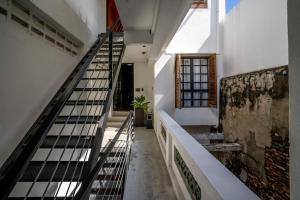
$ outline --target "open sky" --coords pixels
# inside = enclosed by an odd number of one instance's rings
[[[239,3],[240,0],[226,0],[226,13],[229,13],[232,8]]]

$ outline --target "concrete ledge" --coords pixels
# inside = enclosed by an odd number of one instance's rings
[[[205,149],[206,149],[210,152],[225,152],[240,151],[241,149],[241,145],[237,143],[220,143],[216,144],[202,144]]]

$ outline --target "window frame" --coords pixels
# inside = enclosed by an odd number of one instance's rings
[[[181,107],[184,108],[205,108],[209,107],[209,56],[194,56],[182,55],[181,59],[180,68],[180,74],[181,78],[180,85],[180,95]],[[185,98],[184,93],[190,93],[190,98]],[[184,77],[185,75],[189,76],[189,81],[186,81]],[[195,93],[199,93],[199,98],[194,97]],[[195,81],[195,75],[199,77],[199,81]],[[189,89],[185,89],[185,84],[189,84]],[[206,81],[202,80],[203,75],[206,76]],[[199,84],[199,89],[195,88],[195,84]],[[190,101],[190,105],[186,105],[185,101]],[[199,59],[199,64],[195,64],[196,59]],[[185,64],[185,60],[189,60],[189,64]],[[195,101],[199,101],[199,105],[195,105]],[[206,89],[202,89],[204,84],[206,84]],[[199,67],[199,72],[196,72],[196,68],[197,67]],[[188,69],[189,67],[189,72],[185,72],[187,71],[184,69]],[[202,71],[204,66],[206,71]],[[206,60],[205,64],[201,61]],[[204,96],[203,98],[204,94],[206,94],[205,97]]]
[[[197,9],[198,8],[203,8],[207,9],[208,8],[208,4],[207,0],[194,0],[194,2],[192,4],[191,8]]]

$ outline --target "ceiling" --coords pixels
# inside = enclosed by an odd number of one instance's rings
[[[131,45],[127,45],[125,51],[124,56],[122,62],[127,63],[145,62],[147,62],[150,53],[151,45],[149,44],[129,44]]]
[[[117,6],[124,30],[149,30],[149,32],[152,28],[153,22],[155,21],[156,11],[156,6],[159,0],[115,0]]]
[[[166,48],[169,43],[172,39],[194,0],[115,0],[115,1],[125,33],[125,42],[127,46],[125,53],[125,59],[129,62],[133,62],[128,60],[136,60],[135,62],[148,62],[148,60],[156,60]],[[147,53],[143,55],[141,53],[143,50],[142,45],[146,45]]]

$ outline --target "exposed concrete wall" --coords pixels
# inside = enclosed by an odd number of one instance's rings
[[[299,188],[300,182],[300,175],[299,171],[300,167],[300,158],[299,154],[300,150],[300,104],[300,78],[299,80],[300,74],[300,29],[299,25],[300,17],[299,9],[300,5],[300,1],[296,0],[288,0],[288,18],[289,40],[289,67],[290,73],[289,72],[290,93],[290,139],[291,143],[290,152],[291,157],[290,168],[290,172],[291,196],[291,200],[296,200],[300,199],[300,192]]]
[[[0,113],[0,167],[15,148],[18,143],[23,137],[64,81],[78,62],[81,56],[76,57],[72,57],[66,53],[50,45],[45,41],[33,35],[30,35],[28,31],[19,27],[1,15],[0,20],[0,58],[1,62],[0,73],[0,90],[1,96]],[[95,0],[83,3],[82,1],[62,1],[58,0],[44,1],[37,1],[33,0],[32,2],[66,29],[84,43],[84,47],[81,53],[84,55],[85,51],[96,38],[97,34],[105,30],[105,0]]]
[[[288,78],[288,68],[287,66],[245,74],[238,75],[222,79],[221,87],[221,123],[225,136],[225,140],[232,142],[239,142],[242,146],[242,152],[237,153],[233,153],[227,157],[225,164],[238,176],[254,191],[263,199],[289,199],[289,107]]]
[[[224,31],[224,77],[268,68],[276,66],[283,66],[288,64],[288,46],[287,23],[287,0],[241,0],[230,12],[225,18]]]

